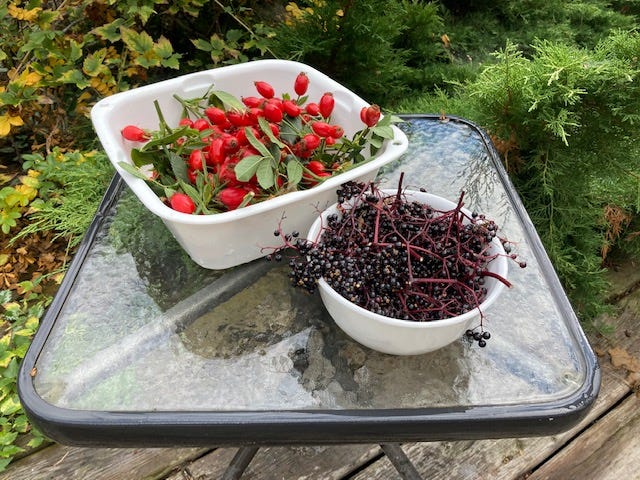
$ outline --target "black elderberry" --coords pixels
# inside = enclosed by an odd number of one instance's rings
[[[286,245],[301,254],[296,261],[290,261],[290,278],[293,285],[314,293],[319,278],[323,278],[341,295],[362,307],[385,316],[418,321],[431,321],[458,315],[477,307],[484,299],[487,293],[485,281],[487,259],[485,255],[487,244],[497,237],[498,226],[475,212],[470,219],[459,210],[448,212],[436,212],[428,206],[395,194],[386,196],[375,185],[347,182],[337,191],[339,203],[349,198],[353,201],[340,207],[340,214],[329,215],[323,228],[321,242],[300,239],[298,231],[284,236],[280,230],[273,233],[284,238]],[[484,345],[491,336],[480,325],[480,331],[474,329],[466,331],[466,338]],[[270,258],[281,258],[281,252],[277,251]],[[443,282],[433,281],[442,277]]]

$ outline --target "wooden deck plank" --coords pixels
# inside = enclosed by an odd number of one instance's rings
[[[596,480],[640,480],[640,467],[635,460],[640,458],[640,399],[635,394],[631,394],[617,407],[578,437],[559,453],[529,476],[527,480],[560,480],[571,479]]]
[[[341,445],[339,446],[305,447],[272,447],[260,449],[248,467],[243,478],[254,480],[291,479],[318,480],[339,480],[381,454],[380,446],[366,445]],[[237,449],[225,448],[216,450],[184,466],[181,470],[166,478],[165,480],[183,480],[192,478],[201,479],[212,479],[221,478]]]
[[[55,479],[74,480],[131,480],[161,478],[178,465],[197,457],[208,450],[195,448],[129,449],[103,448],[85,448],[53,445],[11,464],[5,472],[0,475],[0,480],[51,480]]]

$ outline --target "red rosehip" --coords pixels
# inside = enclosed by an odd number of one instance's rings
[[[319,111],[322,117],[326,118],[330,117],[335,105],[335,100],[332,93],[325,93],[321,98],[319,104]]]
[[[229,121],[227,115],[225,111],[217,107],[207,107],[204,112],[210,122],[222,128],[225,128],[229,126]]]
[[[209,150],[207,160],[207,165],[212,166],[219,165],[223,163],[225,159],[226,155],[224,149],[224,141],[222,137],[219,137],[212,140],[208,148]]]
[[[334,128],[326,122],[316,121],[311,124],[311,127],[314,132],[321,137],[325,138],[326,137],[332,136]]]
[[[272,104],[279,108],[281,110],[283,110],[283,100],[279,98],[275,97],[267,100],[267,103]]]
[[[307,75],[302,71],[296,78],[294,82],[294,90],[298,96],[304,95],[307,91],[309,83],[309,79]]]
[[[226,134],[223,138],[223,149],[226,154],[231,154],[236,152],[240,148],[240,143],[236,137],[230,134]]]
[[[193,123],[192,127],[197,130],[202,131],[207,129],[211,126],[208,120],[204,118],[197,118]]]
[[[253,96],[248,96],[250,97],[242,97],[242,101],[247,107],[252,108],[262,107],[263,104],[265,100],[262,98],[257,97]]]
[[[341,126],[337,125],[333,125],[330,137],[337,139],[341,138],[344,134],[344,130]]]
[[[179,124],[180,126],[184,126],[193,127],[193,121],[190,119],[186,117],[180,119]]]
[[[287,100],[283,102],[283,109],[286,114],[291,117],[295,117],[299,116],[302,110],[294,101],[290,100]]]
[[[228,120],[233,126],[240,127],[249,125],[250,123],[245,112],[241,112],[234,110],[228,111],[226,115]]]
[[[325,144],[328,146],[333,146],[336,142],[336,138],[335,138],[331,136],[325,138]]]
[[[244,188],[240,187],[229,187],[222,190],[219,195],[219,199],[225,206],[229,210],[233,210],[237,209],[244,199],[246,195],[250,193],[250,191]]]
[[[249,128],[253,134],[256,138],[260,138],[261,134],[258,129],[252,126],[248,126],[250,127],[240,128],[235,134],[235,136],[238,141],[240,146],[248,145],[249,141],[246,132],[246,128]]]
[[[361,120],[369,127],[375,126],[380,119],[381,113],[379,106],[374,104],[368,107],[364,107],[361,109],[360,116]]]
[[[206,161],[205,156],[203,151],[199,149],[194,149],[191,153],[188,160],[188,165],[190,169],[195,170],[203,170],[203,165]]]
[[[121,135],[127,140],[137,142],[143,142],[147,141],[150,137],[150,135],[142,129],[136,126],[132,125],[126,125],[121,131]]]
[[[255,81],[254,84],[259,94],[263,97],[267,99],[273,98],[275,94],[275,92],[273,88],[269,83],[262,81]]]
[[[271,103],[267,103],[264,107],[264,117],[270,122],[277,123],[283,120],[283,111],[275,104]]]
[[[258,124],[258,120],[260,117],[264,117],[264,112],[262,108],[253,107],[255,108],[250,108],[246,113],[247,120],[250,125],[254,125]]]
[[[193,214],[196,208],[194,203],[192,199],[187,195],[180,192],[175,192],[170,199],[170,204],[171,208],[179,212],[189,214]]]
[[[323,163],[319,161],[315,160],[311,160],[313,161],[308,162],[307,167],[310,171],[317,175],[321,175],[320,174],[325,172],[325,167]]]
[[[301,141],[305,150],[315,150],[320,144],[321,140],[319,136],[314,134],[306,134],[302,139]]]
[[[312,116],[316,116],[319,115],[320,111],[319,105],[316,103],[308,103],[305,108],[306,113],[307,113]]]
[[[270,123],[269,126],[273,135],[277,138],[279,137],[280,133],[280,127],[275,123]]]
[[[239,182],[235,174],[235,165],[238,163],[235,161],[226,160],[220,167],[218,173],[220,181],[230,187],[239,185]]]

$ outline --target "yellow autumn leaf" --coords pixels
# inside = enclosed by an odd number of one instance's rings
[[[40,12],[42,11],[42,7],[36,7],[32,9],[28,10],[22,8],[13,3],[8,6],[8,11],[9,15],[16,19],[25,21],[32,22],[36,21]]]
[[[17,191],[25,197],[30,201],[34,199],[37,196],[38,190],[29,185],[22,184],[20,185],[15,186],[15,190]]]
[[[27,172],[27,176],[29,177],[36,178],[41,175],[41,172],[36,170],[30,169]]]
[[[42,78],[42,76],[35,72],[29,72],[28,70],[24,70],[17,79],[13,80],[19,85],[22,86],[33,86],[38,84]]]
[[[58,273],[52,276],[53,281],[57,284],[59,285],[61,284],[63,279],[64,279],[65,274],[61,272],[62,273]]]
[[[16,69],[11,69],[6,73],[11,82],[21,87],[37,85],[43,77],[39,73],[30,71],[27,69],[19,73]]]
[[[18,311],[20,310],[20,304],[16,302],[8,302],[3,305],[4,309],[9,312]]]
[[[27,174],[28,175],[24,175],[20,176],[20,180],[23,185],[28,186],[34,188],[38,188],[40,184],[40,183],[37,177]]]
[[[23,119],[19,116],[15,116],[8,114],[0,115],[0,137],[9,135],[12,126],[20,126],[24,124]]]

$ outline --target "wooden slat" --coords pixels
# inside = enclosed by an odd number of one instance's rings
[[[75,480],[131,480],[161,478],[177,466],[205,453],[207,449],[186,448],[176,449],[165,448],[161,449],[127,449],[85,448],[54,445],[9,465],[8,469],[0,475],[0,480],[50,480],[54,479]]]
[[[640,398],[631,393],[618,408],[616,408],[577,438],[558,454],[531,475],[527,480],[561,480],[570,479],[593,480],[640,480]]]
[[[381,454],[380,446],[366,445],[342,445],[326,447],[273,447],[260,449],[248,467],[243,477],[252,480],[292,479],[317,480],[337,480],[342,478]],[[217,479],[221,477],[237,449],[226,448],[217,450],[185,466],[179,471],[170,476],[165,480]]]

